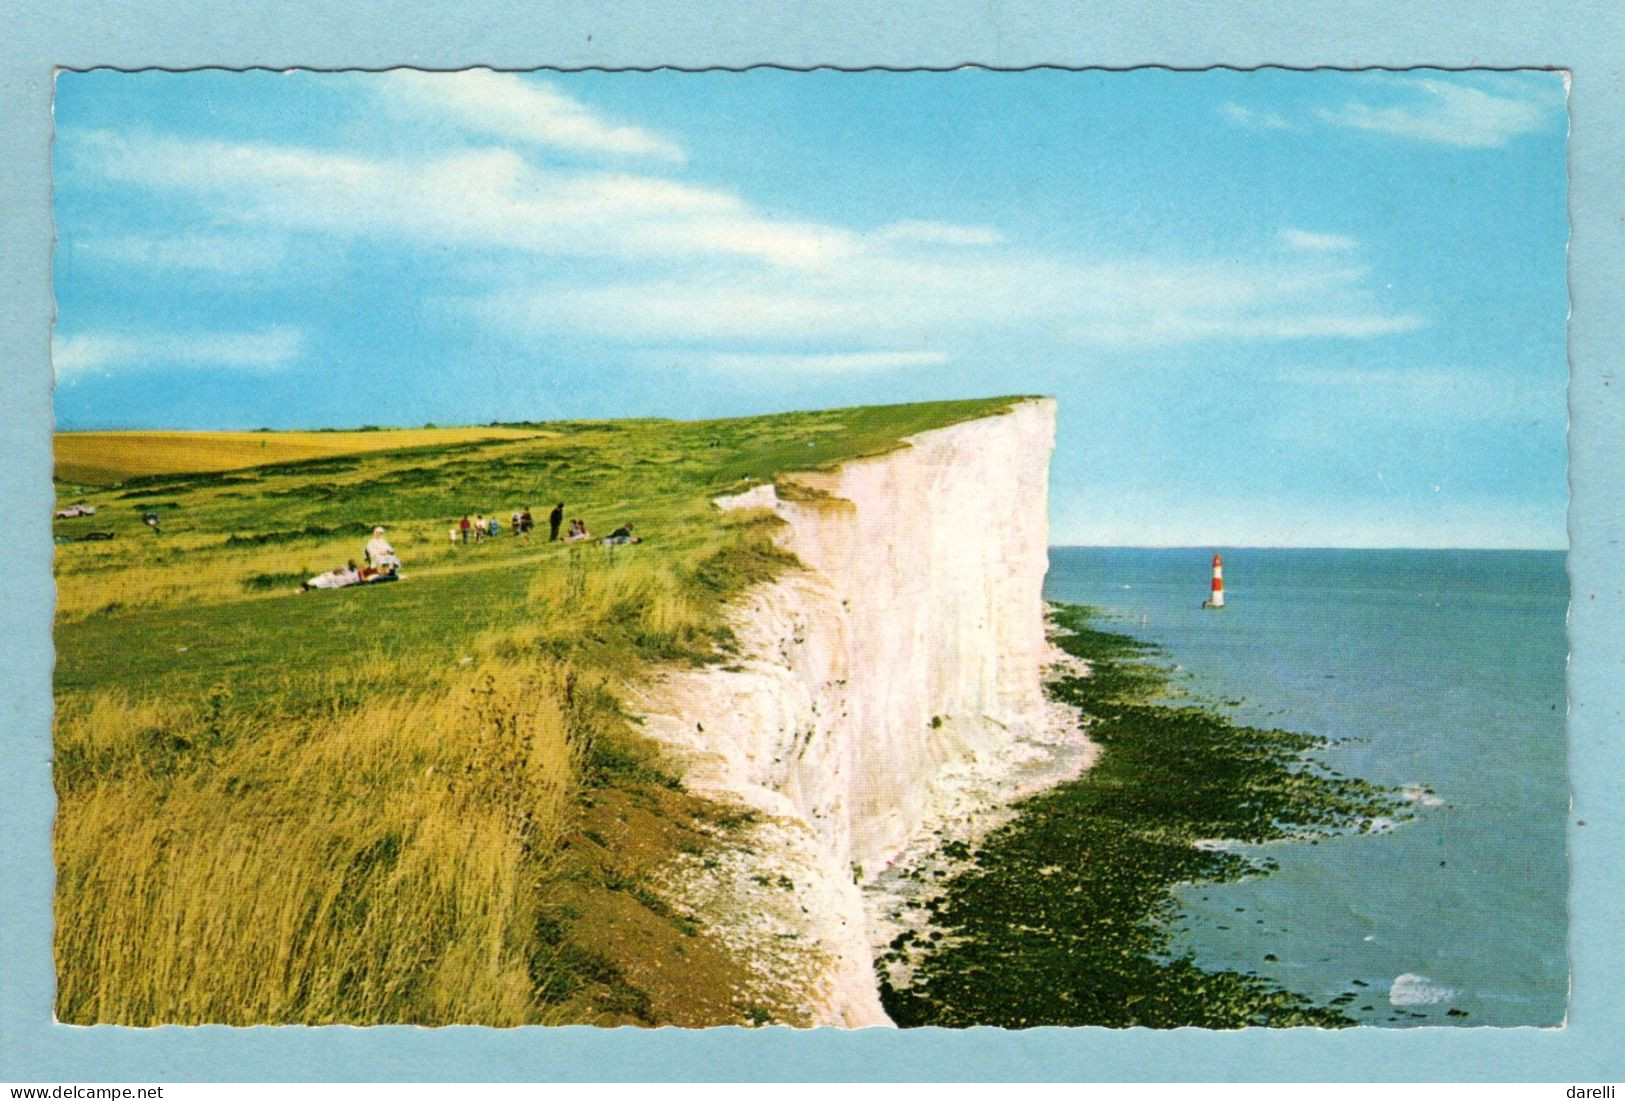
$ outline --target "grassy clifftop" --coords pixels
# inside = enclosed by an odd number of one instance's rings
[[[657,661],[715,661],[730,645],[721,610],[729,596],[784,567],[766,515],[719,515],[710,499],[748,484],[893,448],[903,436],[1007,409],[1009,398],[697,422],[623,421],[511,426],[512,432],[230,470],[206,446],[190,471],[132,449],[129,437],[75,435],[58,496],[97,504],[96,516],[57,522],[56,734],[59,1017],[70,1022],[484,1022],[714,1023],[796,1019],[793,992],[746,1003],[731,995],[749,961],[734,960],[676,900],[659,897],[646,874],[679,848],[702,848],[734,825],[734,813],[683,793],[619,708],[620,687]],[[409,576],[392,585],[295,595],[299,580],[355,558],[373,525],[384,524]],[[598,536],[629,520],[648,541],[622,549],[546,542],[546,513],[559,499]],[[501,519],[503,536],[467,547],[448,538],[458,518],[479,513]],[[508,532],[510,513],[528,505],[542,533],[528,544]],[[163,518],[160,536],[141,523],[148,510]],[[103,485],[72,484],[92,469]]]

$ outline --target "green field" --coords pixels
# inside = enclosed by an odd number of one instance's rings
[[[772,543],[774,517],[715,510],[711,498],[780,476],[894,448],[905,435],[1006,409],[1010,398],[697,421],[572,422],[509,426],[533,434],[343,454],[252,468],[151,473],[123,436],[98,455],[93,438],[76,435],[73,462],[109,481],[90,490],[59,469],[59,502],[90,501],[97,515],[57,522],[56,734],[58,1018],[72,1023],[329,1022],[700,1024],[797,1019],[793,999],[747,1004],[728,994],[748,966],[707,937],[703,923],[649,887],[649,873],[676,852],[716,843],[740,816],[685,793],[619,708],[622,686],[659,662],[714,662],[729,652],[724,602],[791,561]],[[374,525],[385,525],[407,575],[396,584],[297,594],[300,580],[355,558]],[[630,520],[646,542],[622,548],[547,543],[546,514],[559,499],[598,536]],[[504,534],[468,547],[447,538],[458,518],[497,515]],[[541,533],[529,544],[509,533],[509,514],[528,505]],[[161,516],[161,535],[142,524],[147,511]]]

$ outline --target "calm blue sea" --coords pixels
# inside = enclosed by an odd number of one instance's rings
[[[1180,891],[1175,946],[1208,967],[1253,971],[1320,1001],[1354,991],[1346,1012],[1372,1024],[1557,1025],[1564,1019],[1567,991],[1565,692],[1567,580],[1562,552],[1249,549],[1052,548],[1047,598],[1097,606],[1115,616],[1115,629],[1161,645],[1183,691],[1218,704],[1239,723],[1284,727],[1335,739],[1322,758],[1341,773],[1410,789],[1416,817],[1387,833],[1267,846],[1280,870],[1235,884],[1191,886]],[[1224,554],[1227,608],[1204,611],[1214,549]]]

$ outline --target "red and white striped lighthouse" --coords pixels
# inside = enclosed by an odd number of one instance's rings
[[[1210,598],[1202,604],[1204,608],[1224,608],[1224,600],[1222,565],[1222,555],[1214,554],[1212,564],[1212,577]]]

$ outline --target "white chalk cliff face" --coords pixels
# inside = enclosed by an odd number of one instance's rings
[[[1043,694],[1043,669],[1052,654],[1045,638],[1041,588],[1047,565],[1047,487],[1055,404],[1048,399],[1019,402],[1009,412],[919,434],[897,451],[793,478],[717,502],[723,508],[769,508],[785,520],[780,542],[805,566],[748,593],[734,611],[742,658],[733,666],[664,672],[635,699],[649,733],[679,752],[692,790],[744,802],[770,816],[749,856],[711,869],[688,885],[709,900],[704,911],[742,945],[755,940],[767,969],[800,986],[814,1024],[882,1025],[860,889],[912,842],[969,811],[967,799],[987,799],[987,779],[1013,773],[1034,732],[1054,721]],[[763,880],[783,884],[794,905],[759,906]]]

